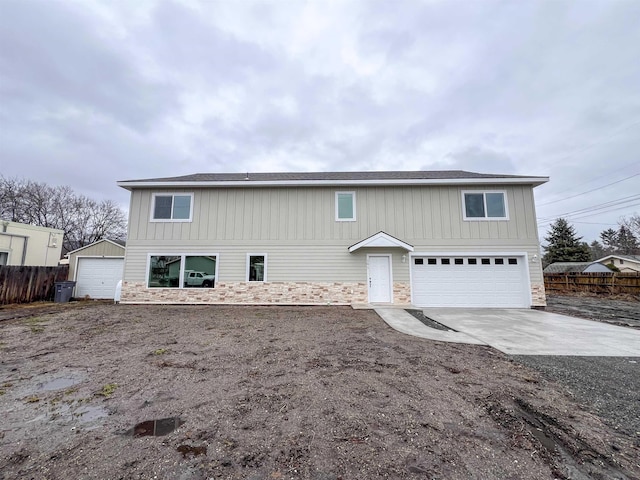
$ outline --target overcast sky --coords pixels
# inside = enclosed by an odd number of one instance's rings
[[[476,172],[550,176],[551,182],[536,189],[538,217],[543,220],[587,208],[586,214],[567,217],[589,242],[624,216],[640,211],[640,1],[448,1],[358,0],[305,2],[292,0],[158,1],[62,1],[0,0],[0,174],[67,186],[96,199],[112,199],[128,207],[128,192],[116,186],[116,181],[209,172],[463,169]]]

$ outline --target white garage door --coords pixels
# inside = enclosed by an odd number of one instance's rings
[[[458,254],[447,256],[435,256],[411,257],[412,280],[412,301],[414,305],[422,307],[479,307],[524,308],[530,307],[530,292],[528,275],[524,256],[467,256]]]
[[[79,258],[77,267],[75,297],[82,298],[86,296],[95,299],[113,299],[115,295],[116,285],[122,279],[124,260],[123,258]]]

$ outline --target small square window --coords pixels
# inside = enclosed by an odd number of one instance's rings
[[[422,265],[424,263],[424,259],[422,258],[415,258],[414,260],[414,264],[417,265]]]
[[[469,258],[468,260],[468,264],[471,265],[476,265],[477,263],[477,259],[475,258]]]
[[[441,264],[444,265],[449,265],[450,263],[450,259],[448,258],[442,258],[441,260]]]
[[[494,260],[494,264],[499,265],[503,265],[504,263],[504,259],[500,258],[495,258]]]
[[[437,263],[437,259],[435,258],[429,258],[428,260],[428,264],[431,265],[436,265]]]
[[[356,221],[356,207],[355,192],[336,192],[335,197],[335,207],[336,221]]]
[[[515,258],[509,258],[508,260],[508,264],[511,265],[517,265],[518,263],[517,259]]]
[[[482,258],[481,260],[481,264],[484,265],[489,265],[490,263],[490,259],[488,258]]]
[[[454,264],[456,265],[460,265],[464,264],[464,260],[461,258],[458,258],[454,259]]]

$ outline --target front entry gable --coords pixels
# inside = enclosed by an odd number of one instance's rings
[[[401,248],[407,251],[411,252],[415,251],[413,246],[394,237],[382,231],[381,231],[347,248],[351,254],[358,249],[367,247],[382,248]]]

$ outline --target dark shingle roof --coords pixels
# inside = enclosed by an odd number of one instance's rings
[[[520,179],[529,183],[543,183],[547,181],[548,177],[538,177],[496,174],[487,174],[455,170],[448,171],[376,171],[354,172],[300,172],[258,173],[249,172],[241,173],[200,173],[182,176],[121,181],[119,184],[144,183],[160,183],[237,182],[241,183],[252,182],[275,182],[279,183],[320,181],[324,182],[339,181],[391,181],[414,180],[477,180],[510,179],[516,181]]]

